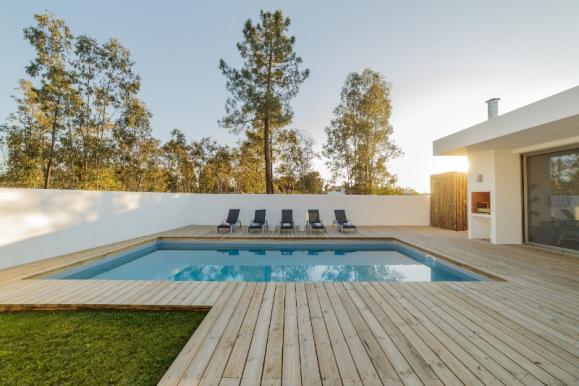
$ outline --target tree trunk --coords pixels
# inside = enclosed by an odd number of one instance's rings
[[[266,188],[266,194],[274,194],[273,185],[273,180],[271,162],[270,136],[270,131],[269,124],[270,126],[269,116],[266,115],[264,122],[264,152],[265,166]]]
[[[268,65],[267,70],[267,89],[266,102],[267,104],[264,121],[264,151],[266,179],[266,194],[274,194],[273,183],[272,160],[272,152],[270,126],[270,115],[269,115],[271,91],[273,55],[273,52],[270,41]]]
[[[51,145],[48,157],[48,161],[45,172],[44,181],[44,189],[48,189],[49,187],[53,161],[54,155],[54,151],[56,139],[56,133],[58,117],[58,108],[56,108],[54,112],[54,116],[52,125],[51,138]],[[59,99],[57,105],[61,102]]]
[[[272,193],[275,193],[274,189],[273,180],[273,159],[274,161],[273,154],[273,135],[270,129],[269,142],[271,143],[269,144],[270,156],[270,161],[269,165],[271,180],[271,187]]]

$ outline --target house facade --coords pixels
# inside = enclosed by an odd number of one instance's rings
[[[468,182],[468,236],[474,239],[487,239],[496,244],[534,243],[579,251],[579,86],[498,116],[498,99],[487,100],[489,120],[437,140],[433,144],[433,155],[456,155],[467,156],[469,161]]]

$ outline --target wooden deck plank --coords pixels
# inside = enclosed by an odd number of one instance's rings
[[[318,300],[331,344],[342,383],[346,385],[363,385],[362,381],[359,375],[351,353],[330,302],[323,284],[318,282],[315,286],[316,293],[315,296]]]
[[[468,307],[458,307],[464,305],[460,300],[451,293],[446,293],[436,298],[447,304],[443,306],[448,308],[451,312],[465,322],[472,323],[480,334],[485,336],[485,339],[510,357],[532,374],[538,379],[547,384],[564,384],[551,373],[556,371],[557,375],[562,374],[558,369],[543,358],[541,353],[531,351],[517,339],[514,339],[510,333],[505,333],[504,328],[496,327],[491,324],[484,318],[482,313],[474,313],[469,311]],[[544,365],[548,369],[543,369]]]
[[[32,291],[36,291],[38,288],[42,288],[51,285],[49,280],[16,280],[14,281],[4,282],[0,288],[0,303],[5,302],[10,302],[15,300],[19,296],[23,296]]]
[[[212,355],[199,383],[201,385],[207,386],[212,385],[219,385],[222,376],[241,326],[244,319],[254,292],[256,287],[254,283],[249,282],[240,300],[237,304],[232,316],[224,332],[220,337],[218,345]],[[185,383],[192,383],[199,378],[184,378]],[[204,355],[201,351],[198,355]]]
[[[306,283],[305,287],[308,304],[313,335],[318,360],[318,364],[323,384],[327,384],[334,385],[342,383],[337,365],[333,348],[331,344],[315,288],[314,283]]]
[[[370,357],[383,383],[390,385],[402,384],[401,375],[406,378],[407,373],[403,374],[398,373],[391,362],[391,359],[386,355],[377,339],[358,311],[354,303],[342,283],[332,283],[335,289],[341,302],[353,324],[355,329],[367,350]]]
[[[91,302],[95,304],[112,304],[113,301],[118,298],[119,294],[121,294],[129,288],[133,287],[136,283],[133,281],[122,281],[118,282],[116,281],[108,282],[106,287],[111,289],[104,292],[86,302]],[[67,301],[71,303],[76,303],[77,299],[74,295],[69,297]]]
[[[480,344],[473,333],[452,318],[447,318],[445,314],[429,309],[430,304],[414,291],[407,291],[401,287],[387,286],[376,283],[375,286],[383,291],[380,292],[389,305],[402,315],[405,311],[397,311],[406,309],[416,316],[422,325],[434,334],[438,334],[448,347],[454,348],[455,356],[465,352],[469,355],[460,356],[464,364],[471,363],[472,371],[484,372],[485,368],[504,384],[509,385],[523,385],[524,383],[516,376],[518,369],[515,365],[505,361],[503,357],[493,355],[493,351],[486,350],[486,346]],[[467,356],[472,356],[473,363]],[[491,381],[489,385],[495,383]]]
[[[114,304],[112,305],[119,304],[131,304],[126,300],[135,294],[147,285],[147,281],[143,280],[141,281],[136,281],[132,283],[132,285],[127,291],[119,292],[118,296],[110,301],[110,304]]]
[[[347,312],[340,300],[333,284],[325,282],[324,287],[329,299],[347,344],[349,348],[360,377],[364,384],[380,384],[382,382],[374,364],[370,356],[366,350],[365,344],[355,330],[354,325]]]
[[[233,382],[240,383],[243,373],[252,338],[255,330],[256,323],[266,287],[264,283],[257,283],[250,305],[235,342],[223,375],[223,377],[228,379],[231,385]]]
[[[115,287],[104,281],[84,281],[81,280],[70,282],[70,285],[66,286],[58,285],[58,283],[53,283],[48,287],[41,291],[37,291],[29,297],[22,300],[22,302],[31,303],[57,303],[62,298],[71,294],[79,301],[82,303],[89,303],[94,298],[103,295],[105,295]]]
[[[296,300],[298,323],[298,333],[300,352],[300,364],[302,383],[305,385],[321,385],[322,381],[318,361],[312,327],[306,292],[304,283],[296,283]]]
[[[203,293],[207,296],[200,296],[197,300],[196,298],[197,303],[201,304],[205,304],[209,305],[214,304],[223,292],[227,283],[221,282],[213,286],[215,288],[209,289],[205,289]]]
[[[420,342],[420,336],[412,329],[413,323],[408,324],[403,318],[398,317],[395,311],[386,304],[375,289],[368,283],[363,283],[366,285],[352,287],[352,291],[357,291],[360,300],[364,299],[371,313],[379,324],[382,326],[384,333],[390,335],[391,344],[396,346],[400,352],[406,359],[422,383],[427,384],[441,384],[441,380],[431,368],[438,363],[431,362],[436,354],[432,350],[439,353],[444,351],[439,344],[432,348],[426,346],[424,342]],[[474,384],[478,383],[471,378],[469,374],[465,374],[464,380],[468,380]],[[421,356],[420,351],[426,351]]]
[[[158,304],[174,304],[174,300],[177,298],[190,287],[190,283],[192,283],[193,282],[184,281],[180,281],[175,283],[174,290],[169,292],[164,296],[157,301]]]
[[[405,384],[419,384],[421,383],[416,373],[412,369],[407,360],[382,327],[376,316],[368,307],[364,301],[353,288],[350,283],[342,283],[349,295],[352,302],[356,307],[361,317],[371,331],[376,340],[390,361],[395,370]],[[449,370],[445,369],[449,374]],[[444,364],[442,367],[446,367]]]
[[[364,286],[372,300],[379,304],[381,308],[398,328],[403,329],[407,326],[419,334],[425,329],[437,339],[458,359],[485,384],[498,384],[502,382],[508,384],[516,384],[517,381],[505,372],[507,376],[502,379],[494,375],[485,368],[482,364],[486,362],[489,358],[478,350],[470,341],[446,326],[443,320],[435,318],[428,312],[422,313],[419,308],[414,304],[406,304],[400,303],[390,296],[384,288],[377,283],[373,283]],[[411,347],[407,348],[412,351],[416,350],[409,340]],[[499,364],[493,363],[488,367],[495,367]],[[446,363],[452,363],[456,360],[452,359]],[[401,340],[397,338],[396,341],[398,345]],[[407,332],[406,337],[413,334]],[[405,309],[404,305],[410,306]],[[451,337],[456,338],[456,342]],[[389,331],[394,330],[392,327]]]
[[[528,370],[528,366],[519,362],[520,357],[510,349],[505,352],[500,348],[507,348],[496,338],[482,331],[480,327],[450,307],[443,301],[441,297],[436,297],[428,293],[419,292],[419,298],[415,297],[414,300],[419,300],[424,302],[429,305],[431,312],[435,312],[450,322],[471,340],[476,343],[478,347],[485,351],[490,356],[500,362],[502,366],[506,368],[511,372],[525,384],[540,384],[544,383],[538,378],[537,378]],[[400,291],[407,291],[404,287],[398,288],[390,285],[387,289],[391,294]]]
[[[519,320],[524,320],[544,330],[548,333],[560,337],[564,342],[570,338],[573,340],[579,340],[579,326],[573,322],[569,323],[563,317],[554,317],[544,310],[538,310],[527,306],[523,306],[519,300],[513,301],[510,299],[506,299],[494,290],[490,290],[483,293],[469,291],[478,301],[485,302],[492,304],[493,309],[498,310],[510,319]]]
[[[275,288],[274,303],[272,312],[266,349],[262,379],[262,383],[275,381],[281,383],[282,375],[282,361],[283,349],[284,327],[285,303],[285,283],[276,283]]]
[[[8,282],[13,285],[8,292],[1,294],[0,303],[19,303],[24,298],[32,294],[36,295],[37,294],[51,288],[55,287],[53,283],[49,280],[39,280],[33,285],[27,282],[31,281],[18,281]]]
[[[254,330],[241,381],[241,385],[255,385],[261,383],[264,361],[266,350],[272,311],[274,302],[275,290],[275,283],[267,283],[261,306]]]
[[[487,326],[490,332],[496,334],[499,330],[507,336],[503,340],[512,347],[523,353],[531,360],[546,371],[568,384],[572,383],[579,382],[572,374],[578,370],[579,356],[575,362],[568,362],[569,354],[560,350],[555,345],[539,344],[535,343],[534,334],[515,323],[512,324],[502,318],[498,321],[492,317],[497,314],[492,310],[480,304],[472,304],[453,292],[450,296],[454,297],[454,301],[466,310],[470,309],[480,311],[486,311],[479,314],[479,320]]]
[[[284,304],[285,304],[283,350],[282,356],[283,360],[282,369],[282,386],[297,386],[301,385],[300,355],[298,333],[297,307],[296,296],[295,283],[287,283],[285,290],[286,298]]]
[[[198,285],[189,292],[185,294],[180,304],[184,305],[197,304],[197,300],[201,295],[210,283],[208,282],[200,282]]]
[[[222,312],[228,304],[228,301],[223,301],[212,308],[195,331],[193,335],[188,341],[181,351],[178,356],[164,375],[162,379],[160,380],[159,385],[177,385],[180,381],[184,373],[191,362],[204,342],[211,329],[218,319],[224,316]],[[235,286],[229,286],[224,294],[231,296]]]
[[[182,350],[160,381],[158,385],[176,385],[180,383],[189,367],[199,351],[203,346],[207,337],[214,332],[215,325],[222,325],[229,320],[230,312],[233,312],[237,299],[233,296],[236,290],[240,296],[240,286],[230,285],[225,292],[225,300],[214,307],[207,315]]]

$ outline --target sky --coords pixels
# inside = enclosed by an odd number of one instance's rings
[[[66,21],[74,34],[88,34],[102,42],[114,36],[131,51],[136,71],[142,78],[141,96],[153,114],[152,123],[156,137],[166,141],[172,128],[180,128],[191,140],[210,135],[222,143],[234,145],[238,138],[219,126],[227,96],[224,78],[217,67],[220,58],[237,67],[240,61],[235,45],[241,38],[243,23],[249,18],[256,20],[260,9],[269,10],[281,9],[291,20],[290,33],[296,37],[295,49],[311,73],[293,102],[294,116],[292,127],[305,131],[316,141],[316,149],[320,151],[325,139],[324,128],[329,124],[346,76],[351,72],[371,68],[381,73],[391,84],[393,138],[405,154],[389,164],[401,184],[427,193],[431,174],[453,170],[466,170],[467,162],[461,157],[432,157],[432,141],[486,120],[486,99],[500,97],[500,114],[512,110],[579,84],[579,0],[497,0],[475,1],[451,0],[301,1],[128,1],[36,1],[30,0],[4,3],[0,18],[0,122],[16,107],[11,98],[20,78],[25,77],[24,67],[33,57],[33,50],[23,38],[22,30],[33,23],[33,15],[47,10]],[[328,176],[323,159],[314,166]]]

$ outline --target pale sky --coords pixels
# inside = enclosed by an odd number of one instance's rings
[[[296,38],[296,50],[312,73],[293,103],[295,115],[293,126],[310,134],[319,150],[325,140],[324,127],[329,124],[347,73],[369,67],[382,73],[392,85],[394,139],[406,154],[392,163],[391,168],[398,176],[400,185],[428,192],[430,174],[465,168],[465,161],[432,156],[432,140],[486,120],[485,100],[500,96],[500,114],[579,84],[579,0],[497,0],[477,1],[451,0],[367,1],[224,1],[206,2],[184,1],[25,1],[4,3],[0,15],[0,50],[2,54],[0,78],[0,121],[16,107],[10,98],[33,52],[22,36],[22,29],[33,23],[33,14],[49,10],[65,20],[75,34],[92,35],[101,41],[115,36],[131,51],[143,84],[141,95],[153,114],[154,136],[166,140],[172,128],[181,128],[191,140],[210,135],[222,143],[234,144],[237,139],[216,123],[224,115],[225,81],[217,67],[220,57],[237,66],[239,58],[235,45],[240,39],[244,21],[248,18],[257,19],[260,9],[282,9],[292,20],[290,31]],[[315,165],[326,175],[322,161]]]

